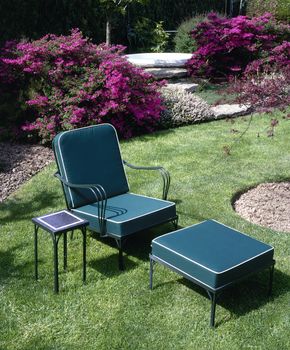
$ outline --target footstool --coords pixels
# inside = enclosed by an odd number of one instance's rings
[[[234,283],[254,273],[266,268],[270,268],[269,294],[271,294],[275,260],[273,260],[274,248],[245,234],[224,225],[214,220],[208,220],[201,223],[166,234],[152,240],[152,252],[150,255],[150,290],[153,286],[153,263],[158,262],[162,264],[205,289],[211,300],[211,307],[210,326],[214,328],[215,318],[216,300],[221,291],[230,286]]]

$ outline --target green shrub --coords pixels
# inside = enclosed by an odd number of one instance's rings
[[[169,37],[169,36],[165,31],[163,27],[163,21],[155,22],[145,17],[141,17],[135,24],[132,29],[129,33],[128,36],[130,42],[130,46],[132,47],[134,51],[139,52],[164,52],[166,49]]]
[[[192,38],[190,34],[192,30],[196,27],[196,25],[206,20],[206,15],[199,15],[201,16],[196,16],[192,18],[188,19],[181,23],[177,30],[177,32],[173,40],[175,45],[175,52],[181,52],[190,53],[194,52],[197,48],[197,44],[196,43]]]
[[[214,115],[209,106],[204,100],[194,94],[185,91],[179,87],[170,87],[166,86],[161,89],[161,93],[166,109],[161,112],[161,117],[160,122],[162,128],[169,128],[196,123],[203,121],[214,119]]]

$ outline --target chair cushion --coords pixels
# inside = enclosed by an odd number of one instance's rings
[[[274,251],[272,247],[231,228],[212,220],[208,220],[199,224],[169,233],[154,239],[152,242],[152,255],[189,277],[214,290],[218,289],[268,265],[272,263]]]
[[[113,126],[109,124],[98,125],[72,130],[60,133],[54,138],[53,143],[56,159],[61,176],[71,183],[80,184],[99,184],[103,186],[106,192],[108,197],[110,197],[128,192],[129,188],[121,157],[118,138],[115,130]],[[94,190],[86,189],[74,189],[63,186],[69,207],[74,208],[91,203],[96,202],[97,198]]]
[[[109,198],[107,203],[106,216],[106,230],[109,235],[119,238],[130,234],[159,224],[174,219],[176,215],[176,210],[175,203],[163,200],[130,193],[126,193],[121,195]],[[86,219],[90,222],[90,228],[95,231],[100,232],[97,211],[97,203],[93,203],[73,210],[77,216]]]

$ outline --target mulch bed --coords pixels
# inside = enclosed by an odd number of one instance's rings
[[[2,202],[24,182],[26,181],[48,164],[53,161],[53,151],[49,148],[37,145],[19,144],[0,142],[0,202]]]
[[[267,227],[277,231],[290,232],[290,182],[282,182],[280,183],[267,183],[261,184],[241,195],[239,199],[235,202],[234,207],[237,213],[241,215],[245,219],[256,224]]]

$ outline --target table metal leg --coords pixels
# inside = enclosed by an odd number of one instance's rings
[[[67,232],[63,233],[63,245],[64,261],[64,271],[68,270],[67,269]]]
[[[86,280],[86,227],[85,227],[81,229],[83,237],[83,282],[87,281]]]
[[[53,238],[53,246],[54,264],[54,292],[57,293],[59,292],[59,286],[58,269],[58,242],[55,236],[53,234],[52,240]]]
[[[38,280],[38,235],[39,225],[38,227],[35,223],[34,228],[34,255],[35,271],[35,279]]]

